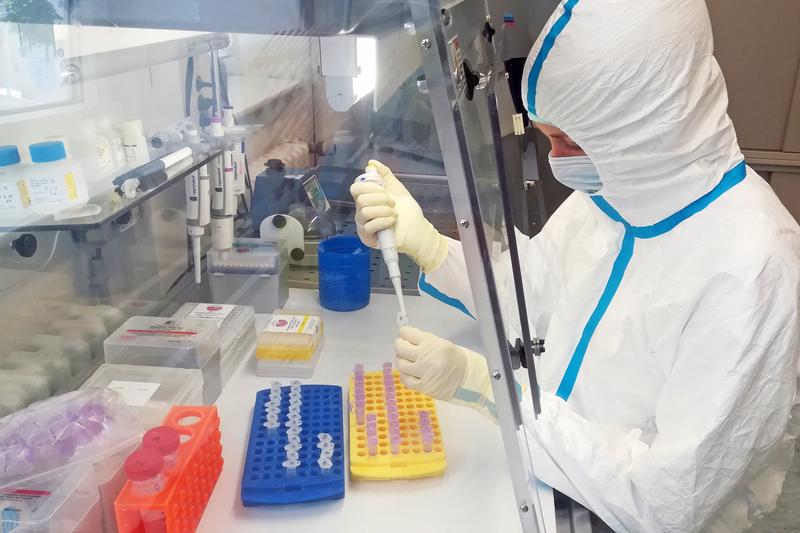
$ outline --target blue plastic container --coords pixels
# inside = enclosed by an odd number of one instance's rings
[[[318,249],[320,303],[324,308],[335,311],[351,311],[363,308],[369,303],[370,295],[370,250],[355,236],[338,235],[320,242]]]

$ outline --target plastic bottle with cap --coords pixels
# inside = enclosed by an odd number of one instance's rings
[[[137,496],[146,497],[154,496],[164,490],[166,483],[166,479],[164,475],[164,461],[161,453],[153,449],[147,448],[140,448],[127,457],[124,466],[125,473],[131,483],[131,488]],[[148,510],[141,513],[145,533],[167,533],[166,522],[164,512],[160,510]]]
[[[99,133],[94,120],[87,120],[82,122],[79,132],[79,136],[71,144],[74,148],[74,155],[81,163],[86,173],[86,180],[91,181],[99,181],[104,179],[115,170],[115,165],[110,141],[103,135]]]
[[[123,147],[127,164],[135,166],[140,166],[150,161],[149,151],[142,121],[138,119],[134,120],[128,121],[122,123],[121,127]]]
[[[26,183],[31,203],[31,207],[36,213],[44,215],[52,214],[65,209],[76,209],[87,204],[89,197],[81,166],[75,161],[68,158],[63,142],[59,141],[48,141],[29,145],[29,152],[33,163],[26,171]]]
[[[24,175],[25,166],[21,165],[19,152],[16,146],[0,146],[0,220],[16,219],[22,217],[31,203]]]
[[[168,473],[178,466],[178,449],[180,445],[180,433],[175,429],[168,426],[160,426],[151,429],[144,434],[142,441],[142,447],[156,450],[161,454],[164,462],[164,471]]]
[[[234,109],[232,105],[223,106],[222,125],[226,133],[235,128],[236,126],[235,122]]]
[[[97,128],[99,133],[105,136],[109,143],[114,164],[116,169],[123,169],[126,165],[126,161],[122,138],[113,126],[110,117],[104,116],[97,119]]]

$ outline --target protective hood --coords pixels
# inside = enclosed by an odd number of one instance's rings
[[[731,120],[727,114],[728,99],[723,75],[713,55],[713,39],[707,9],[704,0],[562,0],[535,44],[527,60],[522,89],[528,113],[534,121],[545,121],[563,130],[582,147],[595,164],[604,186],[599,192],[632,226],[655,224],[712,190],[727,172],[743,160]]]

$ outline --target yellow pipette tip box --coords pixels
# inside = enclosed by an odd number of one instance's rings
[[[298,311],[276,310],[265,327],[259,334],[256,349],[256,374],[261,376],[280,377],[311,377],[323,346],[323,323],[319,314]]]
[[[350,377],[348,400],[349,426],[349,459],[351,480],[382,480],[409,479],[442,476],[446,468],[446,459],[438,417],[433,399],[421,393],[407,388],[400,383],[398,371],[392,372],[394,385],[401,440],[397,454],[392,453],[389,431],[388,412],[386,406],[383,372],[364,372],[365,405],[364,410],[365,419],[371,413],[376,414],[378,442],[374,455],[370,453],[367,441],[366,422],[359,424],[356,408],[355,386],[354,375]],[[419,419],[419,411],[428,411],[433,437],[430,453],[424,450]]]

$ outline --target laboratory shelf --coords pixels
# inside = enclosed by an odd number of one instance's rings
[[[90,199],[89,204],[98,205],[101,209],[100,214],[57,220],[52,215],[33,217],[17,221],[12,224],[0,221],[0,232],[69,231],[85,231],[99,228],[119,220],[124,224],[124,217],[138,206],[177,183],[184,183],[183,178],[222,154],[224,146],[235,138],[248,138],[261,129],[260,126],[242,126],[235,136],[212,140],[204,139],[200,151],[194,146],[196,151],[193,155],[165,169],[134,176],[143,183],[155,184],[146,190],[138,191],[134,198],[127,198],[111,189]],[[160,150],[150,150],[154,160],[183,148],[186,144],[174,143]],[[109,184],[134,169],[127,168],[117,176],[110,175],[106,179]]]

